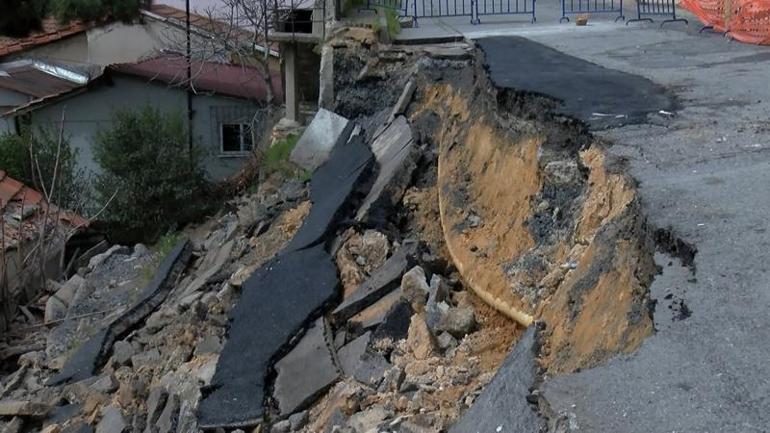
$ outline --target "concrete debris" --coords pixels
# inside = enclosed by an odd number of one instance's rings
[[[27,401],[3,400],[0,403],[0,416],[5,417],[21,416],[24,417],[42,417],[46,415],[51,411],[52,407],[46,404]]]
[[[459,339],[472,332],[476,325],[475,315],[473,309],[469,307],[450,307],[439,321],[436,327],[437,331],[444,331]]]
[[[425,308],[430,292],[430,288],[423,268],[419,266],[415,266],[404,274],[401,281],[401,288],[403,297],[409,301],[415,309],[419,311]]]
[[[107,406],[102,411],[102,417],[96,428],[96,433],[124,433],[129,429],[129,425],[118,407],[114,406]]]
[[[372,345],[379,350],[387,349],[395,342],[407,338],[412,316],[414,313],[410,303],[403,298],[399,297],[398,301],[393,304],[386,314],[379,326],[374,330],[372,337]]]
[[[436,351],[437,347],[435,338],[428,326],[423,315],[419,314],[416,314],[412,316],[410,325],[408,330],[407,345],[414,354],[417,359],[425,359],[433,355]]]
[[[125,246],[118,245],[114,245],[106,251],[91,258],[88,264],[88,270],[92,271],[103,263],[113,255],[118,254],[131,254],[131,249]]]
[[[415,79],[410,79],[405,86],[403,91],[400,96],[391,113],[390,118],[390,122],[396,119],[396,117],[400,115],[404,115],[408,106],[411,102],[417,87]]]
[[[347,119],[321,107],[295,146],[289,159],[294,163],[307,170],[315,170],[329,158],[334,147],[347,141],[353,128],[353,123]]]
[[[383,406],[374,406],[362,412],[357,413],[350,417],[347,423],[349,427],[351,427],[355,433],[368,433],[376,429],[388,418],[392,416],[392,412],[387,409]]]
[[[288,416],[297,411],[302,409],[333,384],[339,375],[333,359],[332,353],[327,343],[325,319],[320,318],[312,325],[294,348],[275,365],[277,376],[274,386],[274,396],[278,403],[279,411],[282,416]]]
[[[394,290],[370,306],[355,315],[348,320],[348,324],[350,328],[362,331],[372,330],[382,324],[392,307],[402,299],[400,290]]]

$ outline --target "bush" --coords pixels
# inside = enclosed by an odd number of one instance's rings
[[[97,201],[104,204],[115,194],[114,198],[101,218],[115,241],[153,243],[162,235],[179,226],[200,218],[215,205],[209,194],[210,190],[201,167],[199,150],[188,150],[187,130],[181,114],[164,114],[153,108],[148,107],[139,111],[121,111],[114,114],[111,129],[98,133],[94,147],[95,158],[102,170],[95,183]]]
[[[110,18],[125,21],[131,21],[139,16],[141,7],[145,6],[146,0],[51,0],[50,5],[52,14],[61,22],[67,22],[71,20],[77,19],[85,21],[97,21]]]
[[[12,37],[23,37],[28,35],[31,31],[40,29],[42,19],[45,15],[46,10],[47,0],[3,0],[0,15],[0,35],[4,35]]]
[[[83,171],[77,168],[77,150],[72,148],[68,140],[63,137],[60,149],[58,134],[53,131],[41,128],[34,134],[24,130],[20,135],[9,133],[0,134],[0,169],[7,171],[10,176],[40,191],[53,191],[52,202],[62,207],[82,213],[88,201],[88,180]],[[55,173],[56,183],[55,188],[51,189]]]

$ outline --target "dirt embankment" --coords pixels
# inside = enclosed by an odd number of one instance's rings
[[[423,132],[423,140],[433,140],[438,156],[437,194],[446,248],[465,283],[484,301],[524,326],[539,319],[548,325],[541,361],[551,374],[595,366],[615,354],[634,351],[654,329],[647,288],[657,270],[653,261],[654,241],[641,215],[633,181],[620,171],[617,163],[607,160],[602,144],[596,140],[576,121],[553,114],[553,102],[540,96],[499,91],[489,84],[481,67],[441,72],[442,78],[426,77],[409,118]]]

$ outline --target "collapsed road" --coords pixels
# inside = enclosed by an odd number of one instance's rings
[[[68,431],[112,431],[185,432],[203,430],[294,432],[420,432],[711,431],[716,424],[724,431],[762,431],[764,381],[749,389],[734,369],[750,367],[716,343],[710,346],[701,338],[683,346],[692,327],[719,337],[746,336],[761,322],[750,317],[717,333],[701,314],[708,305],[693,299],[705,262],[709,272],[719,268],[717,253],[706,258],[675,231],[651,223],[637,184],[603,132],[647,123],[656,113],[677,107],[670,90],[641,77],[601,67],[520,38],[483,40],[475,47],[464,43],[435,46],[390,47],[373,44],[368,30],[350,29],[334,34],[335,101],[312,122],[335,122],[335,129],[313,124],[306,131],[336,130],[315,155],[312,140],[299,140],[301,162],[317,167],[308,184],[276,175],[264,180],[255,194],[237,198],[226,212],[193,231],[202,233],[192,243],[195,258],[169,292],[152,290],[164,298],[147,319],[132,316],[98,353],[90,355],[85,369],[73,368],[78,350],[50,360],[43,351],[19,357],[19,369],[3,382],[3,394],[14,399],[0,408],[30,430],[62,427]],[[555,83],[553,74],[520,74],[550,68],[573,70],[582,78],[578,87]],[[692,394],[706,371],[715,373],[705,396]],[[159,281],[183,252],[177,248],[160,269]],[[39,387],[57,373],[71,384]],[[703,408],[684,413],[692,400]],[[734,308],[715,309],[723,319]],[[119,255],[113,259],[131,263],[132,258]],[[517,69],[510,58],[529,66]],[[763,307],[761,295],[750,299]],[[703,355],[687,360],[689,352]]]

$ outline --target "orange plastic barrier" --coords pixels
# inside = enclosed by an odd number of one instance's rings
[[[729,33],[732,38],[746,43],[770,45],[770,0],[681,0],[681,6],[695,15],[707,26],[712,26],[716,31]]]

